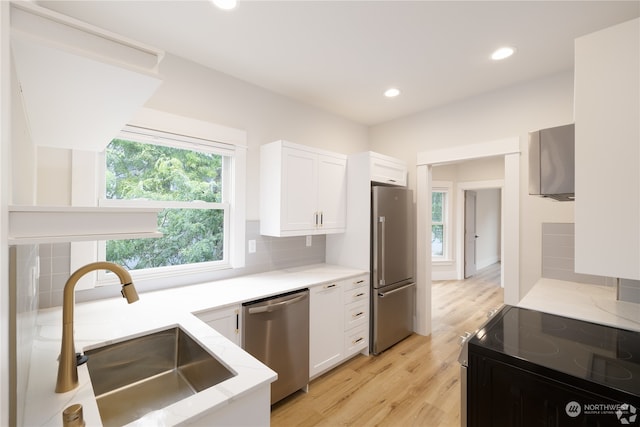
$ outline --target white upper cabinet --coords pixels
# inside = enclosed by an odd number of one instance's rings
[[[369,152],[370,170],[370,180],[374,182],[400,186],[407,186],[407,168],[406,163],[394,158],[377,153]]]
[[[640,23],[640,19],[635,19],[577,39],[575,45],[575,266],[575,272],[640,280]]]
[[[151,96],[162,82],[156,70],[163,56],[163,52],[29,3],[11,3],[11,43],[13,59],[19,83],[29,130],[34,145],[59,148],[102,151],[134,114]]]
[[[346,156],[315,149],[284,141],[278,141],[261,146],[260,165],[260,206],[261,234],[275,236],[290,236],[335,233],[344,231],[346,220]]]

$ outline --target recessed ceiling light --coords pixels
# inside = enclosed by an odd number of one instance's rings
[[[492,60],[501,60],[507,58],[511,56],[515,53],[515,48],[509,47],[501,47],[493,52],[491,56]]]
[[[384,92],[384,96],[391,98],[398,96],[400,93],[400,91],[396,88],[389,88]]]
[[[237,3],[236,0],[212,0],[213,4],[219,8],[225,10],[230,10],[235,8]]]

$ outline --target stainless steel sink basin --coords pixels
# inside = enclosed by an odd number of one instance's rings
[[[160,409],[208,388],[236,375],[209,353],[178,326],[168,329],[97,348],[85,351],[89,358],[87,364],[102,421],[104,426],[121,426],[140,418],[149,412]]]

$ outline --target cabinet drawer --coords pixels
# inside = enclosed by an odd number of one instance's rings
[[[353,329],[345,333],[345,356],[349,356],[367,348],[369,340],[368,331],[368,327],[365,325]]]
[[[344,327],[346,331],[354,327],[362,324],[366,324],[368,320],[368,307],[369,305],[368,300],[347,304],[345,307],[345,312]]]
[[[359,288],[364,287],[368,289],[369,281],[369,275],[362,275],[356,277],[344,280],[343,285],[346,292],[355,289]]]
[[[353,289],[345,289],[344,296],[344,300],[345,304],[348,304],[360,301],[368,301],[369,292],[369,288],[365,286]]]

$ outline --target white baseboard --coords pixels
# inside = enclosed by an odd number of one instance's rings
[[[494,255],[494,256],[487,258],[484,259],[476,262],[476,269],[479,270],[494,264],[500,261],[500,256],[498,255]]]
[[[453,280],[457,280],[457,278],[456,271],[432,271],[432,281]]]

